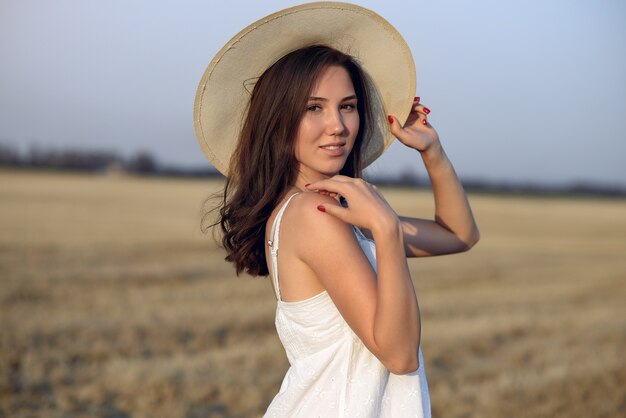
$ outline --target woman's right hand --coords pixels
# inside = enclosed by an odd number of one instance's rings
[[[357,179],[341,175],[337,175],[330,178],[314,182],[305,186],[307,190],[333,196],[341,196],[349,203],[347,208],[337,205],[319,205],[318,210],[330,214],[345,222],[370,231],[374,237],[379,233],[395,231],[400,227],[400,222],[396,213],[378,191],[376,187],[359,178]]]

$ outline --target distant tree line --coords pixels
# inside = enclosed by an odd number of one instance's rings
[[[0,167],[13,167],[110,173],[127,173],[145,175],[187,177],[223,177],[218,171],[209,165],[198,168],[161,165],[148,151],[140,151],[128,157],[122,157],[118,152],[103,150],[57,149],[32,146],[27,152],[20,152],[16,147],[0,143]],[[574,183],[566,185],[554,186],[525,182],[500,182],[477,179],[462,179],[463,186],[468,192],[524,195],[557,196],[561,195],[626,197],[626,186],[588,183]],[[411,172],[404,172],[394,177],[386,177],[366,176],[368,180],[381,186],[430,188],[430,184],[428,178],[418,176]]]
[[[522,182],[498,181],[479,179],[473,179],[463,178],[461,181],[465,190],[474,193],[488,193],[512,195],[537,196],[584,196],[591,197],[595,196],[600,197],[626,197],[626,187],[618,185],[588,183],[582,182],[577,182],[561,185],[549,185],[530,182]],[[427,189],[431,187],[429,180],[425,177],[421,177],[414,175],[402,174],[396,177],[382,178],[369,177],[367,180],[380,186],[388,186],[406,188],[415,188],[415,187]]]
[[[59,149],[34,146],[30,147],[26,152],[21,152],[14,146],[0,143],[0,166],[9,167],[36,168],[42,169],[65,170],[92,172],[106,172],[129,173],[148,175],[199,176],[210,176],[219,175],[219,172],[211,167],[195,168],[185,168],[165,166],[161,165],[153,155],[146,151],[139,151],[128,157],[122,157],[118,152],[107,150],[93,150],[70,148]]]

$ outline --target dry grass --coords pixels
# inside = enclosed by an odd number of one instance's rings
[[[273,326],[274,300],[268,281],[234,276],[221,251],[198,230],[200,201],[220,184],[202,181],[124,178],[0,171],[0,417],[259,417],[277,390],[288,365]],[[423,315],[423,346],[435,417],[617,417],[626,416],[626,201],[477,196],[470,196],[482,233],[481,242],[470,253],[410,261]],[[431,217],[433,207],[429,193],[386,190],[387,199],[403,214]]]

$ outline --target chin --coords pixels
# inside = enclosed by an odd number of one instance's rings
[[[343,169],[343,164],[341,167],[320,171],[323,174],[329,177],[331,177],[339,174],[342,169]]]
[[[332,165],[328,167],[328,171],[333,173],[332,175],[340,174],[338,173],[344,168],[346,161],[344,160],[339,163],[339,162],[336,164],[332,164]]]

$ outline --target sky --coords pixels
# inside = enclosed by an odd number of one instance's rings
[[[416,64],[417,94],[431,111],[429,121],[439,132],[441,141],[460,178],[499,182],[529,182],[552,185],[580,182],[626,186],[626,2],[619,0],[551,0],[499,1],[493,0],[381,1],[366,0],[354,2],[375,11],[395,26],[409,44]],[[208,164],[196,143],[192,122],[193,101],[198,83],[212,56],[237,32],[255,20],[280,9],[300,3],[295,1],[131,0],[87,1],[81,0],[0,0],[0,142],[26,149],[32,145],[54,148],[75,147],[83,149],[115,150],[126,156],[146,149],[162,163],[198,167]],[[426,176],[419,154],[396,142],[368,170],[370,175],[391,176],[407,173]]]

